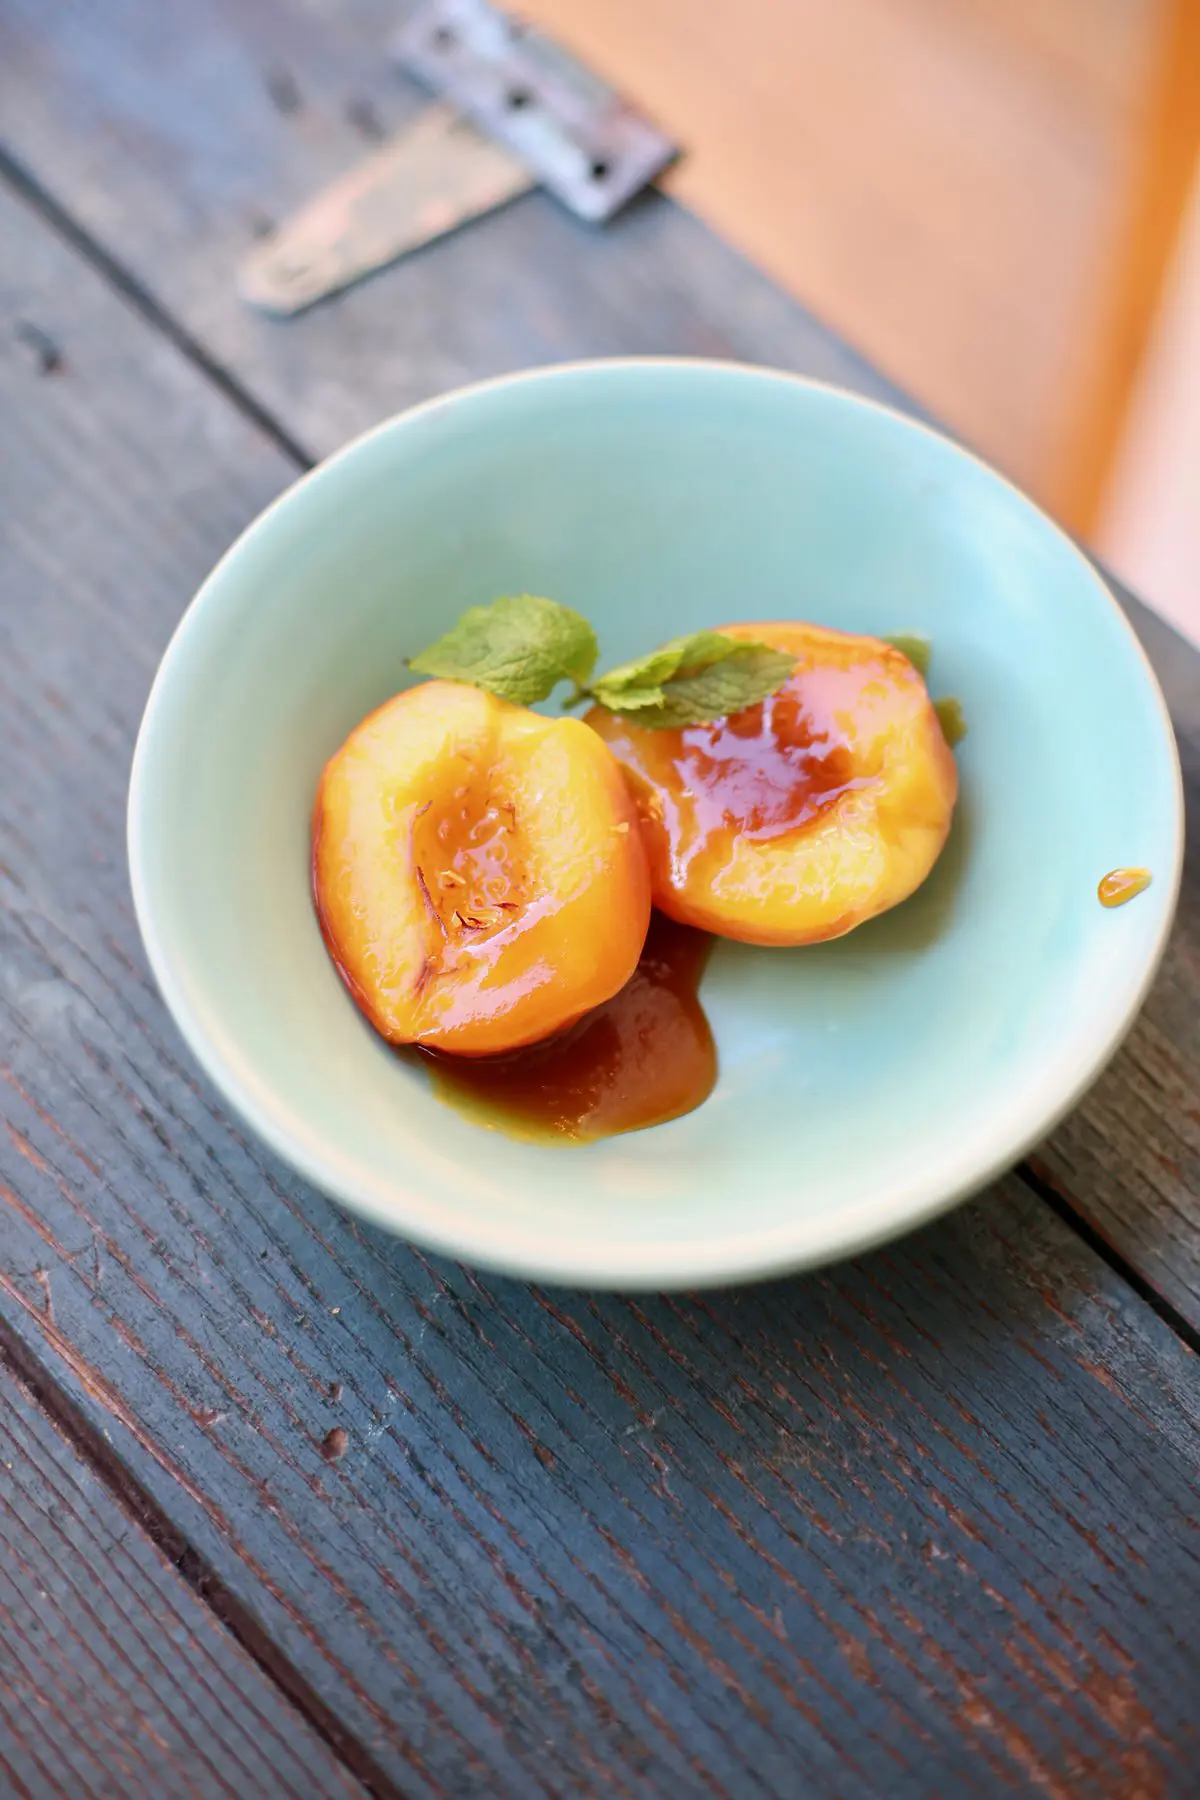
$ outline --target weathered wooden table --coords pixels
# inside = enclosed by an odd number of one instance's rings
[[[682,350],[774,362],[887,395],[879,377],[666,199],[653,198],[596,235],[536,195],[286,326],[249,315],[234,298],[230,273],[248,241],[417,105],[381,54],[396,13],[390,0],[2,0],[0,7],[0,564],[0,1074],[0,1788],[5,1796],[721,1796],[1079,1796],[1147,1800],[1200,1793],[1200,897],[1193,859],[1170,954],[1139,1026],[1099,1088],[1025,1167],[949,1219],[892,1248],[815,1276],[738,1292],[635,1300],[538,1291],[436,1262],[350,1220],[242,1136],[198,1077],[149,983],[127,892],[122,820],[131,743],[155,663],[188,596],[232,536],[304,466],[383,414],[472,376],[585,353]],[[1200,769],[1200,658],[1130,601],[1172,704],[1194,797]]]

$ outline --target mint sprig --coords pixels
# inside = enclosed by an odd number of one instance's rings
[[[493,604],[471,607],[448,633],[407,662],[415,673],[457,681],[480,687],[516,704],[528,706],[547,697],[559,683],[568,679],[582,689],[590,678],[598,652],[596,636],[589,622],[574,610],[541,596],[521,595],[498,598]]]
[[[796,658],[760,643],[705,630],[674,639],[643,657],[624,664],[591,681],[598,646],[590,623],[571,609],[541,597],[522,594],[469,609],[449,633],[408,661],[415,673],[470,683],[520,705],[534,705],[565,680],[575,687],[567,705],[590,700],[642,726],[669,730],[738,713],[774,693],[792,674]]]
[[[644,657],[625,664],[598,678],[587,692],[598,704],[638,725],[662,729],[675,729],[735,714],[771,695],[791,676],[797,659],[761,643],[728,637],[712,631],[700,631],[671,641]]]

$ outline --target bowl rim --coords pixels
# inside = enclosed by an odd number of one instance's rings
[[[134,746],[127,804],[127,849],[135,916],[160,995],[195,1058],[227,1107],[279,1158],[328,1197],[395,1236],[463,1262],[523,1279],[589,1288],[632,1291],[700,1288],[788,1275],[865,1251],[926,1224],[1008,1172],[1074,1108],[1115,1053],[1138,1015],[1159,969],[1174,921],[1182,875],[1185,795],[1172,719],[1150,659],[1107,581],[1074,539],[1014,482],[945,432],[891,404],[817,377],[733,359],[652,355],[588,358],[541,365],[464,384],[400,410],[353,437],[288,485],[241,530],[197,589],[174,627],[153,678]],[[206,596],[248,539],[266,529],[273,515],[366,445],[415,419],[451,409],[490,391],[582,374],[666,369],[720,374],[819,392],[929,437],[1003,486],[1060,541],[1118,620],[1158,710],[1173,778],[1170,871],[1155,870],[1155,886],[1167,894],[1138,982],[1056,1093],[1025,1099],[1019,1128],[972,1139],[954,1178],[914,1197],[884,1193],[847,1209],[741,1240],[735,1233],[704,1240],[632,1242],[595,1259],[574,1240],[562,1250],[533,1237],[506,1239],[503,1221],[488,1228],[443,1226],[405,1211],[406,1183],[401,1175],[384,1192],[378,1184],[357,1180],[339,1159],[297,1138],[260,1103],[211,1038],[193,1008],[156,920],[144,853],[146,768],[171,681]]]

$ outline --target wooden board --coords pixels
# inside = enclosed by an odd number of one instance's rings
[[[365,1791],[200,1600],[49,1419],[9,1366],[0,1362],[0,1787],[8,1800],[178,1800],[269,1794],[283,1800],[364,1800]]]
[[[1075,385],[1112,195],[1126,155],[1127,123],[1159,0],[732,0],[539,0],[527,9],[667,121],[689,150],[670,186],[761,265],[1023,480],[1039,486]],[[94,199],[106,241],[129,243],[138,230],[103,198],[108,165],[123,166],[114,194],[156,187],[174,224],[176,183],[206,197],[188,224],[200,237],[184,251],[173,304],[194,281],[206,243],[214,274],[248,235],[249,219],[295,200],[323,157],[351,159],[362,150],[362,132],[346,117],[391,122],[397,103],[383,51],[407,0],[361,0],[323,9],[259,0],[250,8],[197,0],[187,7],[5,0],[12,24],[1,56],[13,73],[7,125],[15,140],[38,145],[38,168],[73,169]],[[539,264],[555,238],[534,229],[501,284],[477,275],[505,335],[536,308]],[[497,351],[496,333],[454,301],[451,314],[463,340]],[[428,293],[417,276],[393,291],[415,347],[430,335],[405,301]],[[558,268],[585,321],[597,321],[591,274]],[[634,344],[654,336],[655,317],[629,316],[612,293]],[[210,124],[224,105],[236,128],[219,135]],[[265,149],[282,182],[256,178]],[[474,273],[466,250],[454,260],[468,290]],[[432,348],[440,362],[452,345],[444,333]]]
[[[1090,1222],[1192,1329],[1192,1343],[1200,1343],[1200,809],[1200,730],[1187,730],[1181,722],[1178,739],[1192,797],[1187,817],[1187,853],[1178,920],[1160,974],[1136,1027],[1091,1094],[1032,1160],[1032,1168],[1078,1214]]]
[[[890,1795],[1186,1796],[1199,1776],[1192,1680],[1200,1655],[1200,1560],[1194,1498],[1200,1451],[1200,1396],[1194,1355],[1048,1207],[1016,1181],[899,1246],[815,1277],[705,1297],[594,1298],[528,1289],[436,1262],[346,1218],[250,1142],[225,1118],[167,1022],[144,967],[126,886],[121,827],[130,744],[156,655],[202,569],[294,469],[276,443],[37,215],[10,196],[0,200],[0,236],[13,253],[0,324],[6,531],[0,575],[0,843],[0,1112],[0,1337],[44,1379],[96,1467],[187,1550],[180,1568],[244,1640],[270,1643],[274,1669],[377,1794]],[[54,356],[29,331],[54,332]]]
[[[608,231],[583,226],[544,195],[531,195],[308,315],[281,325],[244,307],[233,290],[237,261],[266,221],[277,220],[364,153],[363,117],[390,130],[414,115],[425,99],[388,66],[386,46],[404,7],[391,0],[355,0],[323,13],[283,0],[236,8],[225,0],[190,0],[188,7],[152,7],[143,0],[59,0],[5,0],[0,10],[0,134],[9,150],[185,329],[309,454],[322,455],[395,409],[465,381],[531,364],[602,354],[701,354],[780,363],[884,395],[887,384],[689,215],[651,196]]]
[[[158,325],[175,336],[290,453],[324,453],[394,409],[454,383],[529,363],[582,355],[661,350],[738,357],[800,369],[904,406],[903,398],[840,342],[777,292],[686,213],[652,197],[604,234],[580,228],[548,199],[535,195],[304,317],[280,325],[241,306],[232,286],[237,259],[264,219],[276,218],[364,152],[364,127],[392,129],[421,103],[381,56],[398,15],[393,0],[349,0],[324,17],[289,0],[259,0],[253,8],[199,0],[185,8],[148,8],[142,0],[81,1],[3,0],[0,10],[0,116],[9,148],[71,229],[94,235],[90,250]],[[1174,1103],[1200,1066],[1200,981],[1194,908],[1181,927],[1150,1005],[1124,1060],[1054,1143],[1040,1166],[1058,1190],[1185,1319],[1197,1323],[1200,1285],[1200,1189],[1195,1170],[1195,1121]],[[1189,755],[1200,740],[1200,674],[1181,641],[1127,596],[1130,614],[1150,649]],[[53,333],[56,300],[44,312]],[[1150,1071],[1125,1084],[1127,1069]],[[1163,1051],[1161,1020],[1173,1033]]]

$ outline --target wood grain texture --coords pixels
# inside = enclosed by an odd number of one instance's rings
[[[768,0],[537,0],[527,10],[664,118],[688,149],[671,189],[1017,476],[1039,487],[1071,394],[1111,201],[1126,156],[1128,117],[1158,0]],[[218,97],[211,47],[221,34],[231,43],[226,98],[238,123],[237,144],[277,147],[289,184],[328,147],[349,161],[364,143],[346,114],[386,123],[396,104],[381,53],[405,0],[356,0],[336,8],[291,4],[160,6],[24,1],[49,59],[37,48],[14,64],[14,101],[26,124],[37,114],[42,155],[81,164],[115,236],[122,221],[106,203],[93,151],[118,149],[136,185],[194,177],[204,150],[206,190],[229,196],[228,216],[213,222],[214,272],[247,237],[234,149],[215,136],[201,144]],[[186,52],[165,81],[172,96],[186,91],[188,116],[167,121],[169,164],[135,165],[170,63],[168,45],[186,40]],[[45,84],[67,66],[87,114],[76,121]],[[511,270],[508,285],[519,312],[535,299],[526,271]],[[121,113],[95,144],[98,86]],[[390,282],[397,308],[424,290],[419,276]],[[563,235],[536,230],[522,248],[537,257]],[[335,39],[327,70],[312,54],[322,32]],[[466,248],[453,260],[469,286],[471,260]],[[454,315],[474,340],[478,330],[455,303]],[[16,87],[21,67],[34,77],[32,94]],[[251,193],[251,204],[265,213],[278,203]],[[277,110],[265,89],[263,67],[284,108]]]
[[[1200,1393],[1196,1358],[1056,1216],[1016,1181],[896,1248],[805,1280],[704,1297],[593,1298],[530,1289],[435,1262],[342,1216],[227,1121],[174,1034],[145,972],[126,889],[121,827],[129,749],[154,659],[201,569],[292,471],[283,454],[31,212],[2,200],[0,234],[15,251],[0,324],[6,462],[0,657],[0,903],[0,1333],[46,1372],[110,1458],[187,1543],[197,1584],[222,1589],[371,1760],[376,1792],[421,1796],[830,1794],[910,1800],[941,1793],[1186,1800],[1200,1776],[1193,1697],[1200,1666]],[[24,323],[53,339],[52,368],[17,328]]]
[[[1132,1034],[1089,1096],[1031,1160],[1036,1172],[1115,1247],[1196,1331],[1200,1333],[1200,804],[1200,682],[1192,681],[1189,695],[1180,694],[1175,726],[1190,800],[1185,819],[1187,846],[1178,918],[1160,974]],[[1186,665],[1195,654],[1187,651],[1179,660]]]
[[[186,7],[152,5],[149,0],[2,1],[0,15],[0,134],[10,150],[313,455],[322,455],[395,409],[471,379],[583,354],[690,353],[780,363],[886,396],[886,383],[687,213],[653,195],[606,231],[583,226],[543,194],[531,195],[310,313],[282,325],[243,306],[233,289],[237,261],[267,221],[278,220],[364,153],[363,110],[389,130],[414,116],[426,98],[389,68],[385,49],[405,6],[393,0],[355,0],[327,9],[287,0],[194,0]]]
[[[9,1800],[197,1800],[264,1794],[287,1800],[351,1800],[366,1793],[233,1640],[57,1430],[10,1368],[0,1362],[0,1787]]]
[[[902,396],[684,213],[654,196],[603,234],[581,229],[548,199],[536,195],[286,326],[256,316],[237,302],[232,279],[238,256],[265,217],[277,217],[362,153],[364,115],[390,130],[421,103],[379,55],[396,21],[393,0],[349,0],[332,11],[290,0],[257,0],[253,6],[198,0],[186,8],[149,7],[144,0],[66,1],[0,0],[0,117],[8,146],[86,229],[95,232],[148,294],[277,426],[284,444],[323,453],[395,408],[457,382],[545,359],[636,351],[690,351],[797,367],[905,407]],[[1200,1214],[1194,1163],[1194,1120],[1174,1102],[1200,1062],[1200,987],[1195,946],[1194,886],[1160,982],[1122,1062],[1054,1141],[1044,1172],[1148,1280],[1194,1321],[1200,1274]],[[1127,594],[1124,601],[1166,688],[1185,744],[1200,742],[1200,665],[1176,637]],[[1047,54],[1062,54],[1047,20]],[[1122,1075],[1134,1066],[1151,1072],[1129,1084]],[[1161,1050],[1161,1020],[1170,1020],[1167,1050]]]

